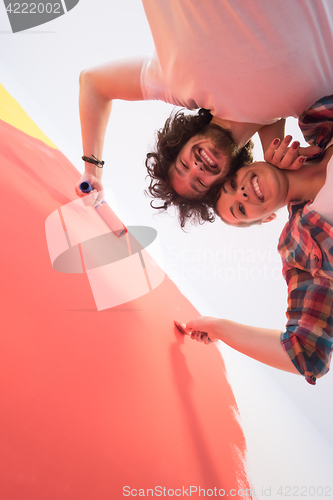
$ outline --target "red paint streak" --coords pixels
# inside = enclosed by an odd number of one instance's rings
[[[129,236],[127,232],[125,235],[128,249],[129,255],[132,255],[130,243]]]
[[[82,251],[81,244],[78,244],[79,251],[80,257],[82,267],[84,274],[86,271],[84,261],[84,259]]]

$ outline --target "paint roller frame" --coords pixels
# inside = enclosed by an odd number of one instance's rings
[[[126,227],[111,209],[105,200],[103,199],[99,204],[95,206],[96,211],[98,212],[101,217],[106,223],[114,234],[118,237],[124,236],[128,231]],[[84,193],[90,193],[93,189],[89,182],[83,181],[80,185],[80,190]],[[115,226],[120,227],[122,226],[122,229],[114,229]]]

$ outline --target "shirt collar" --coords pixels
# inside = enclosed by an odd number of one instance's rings
[[[288,208],[290,218],[291,217],[297,212],[301,209],[302,209],[307,205],[312,203],[312,200],[308,200],[304,201],[296,201],[289,203]]]

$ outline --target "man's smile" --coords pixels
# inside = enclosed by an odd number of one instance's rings
[[[204,166],[205,170],[209,172],[214,175],[218,175],[221,171],[221,170],[216,162],[216,161],[211,152],[205,150],[199,146],[194,146],[193,149],[193,154],[197,162],[201,162]]]

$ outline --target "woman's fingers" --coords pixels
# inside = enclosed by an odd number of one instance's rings
[[[284,138],[284,140],[280,143],[279,139],[275,139],[271,144],[267,150],[264,157],[266,161],[282,169],[297,169],[301,167],[304,162],[305,158],[299,156],[299,150],[300,144],[297,140],[293,142],[290,147],[288,147],[293,137],[289,135]]]
[[[217,340],[217,338],[213,333],[212,325],[216,319],[214,318],[204,316],[200,316],[194,320],[188,322],[187,324],[175,322],[176,326],[184,333],[189,335],[194,340],[208,344]],[[210,334],[212,337],[211,339]]]
[[[274,153],[273,158],[274,164],[276,164],[280,163],[283,158],[284,158],[288,151],[288,146],[293,138],[289,135],[287,135],[279,145]],[[292,152],[295,153],[295,151]]]
[[[209,337],[208,334],[205,333],[203,339],[202,339],[204,344],[208,345],[209,344],[213,342]]]
[[[310,158],[316,156],[321,152],[321,148],[317,146],[300,147],[299,141],[295,141],[290,144],[293,136],[287,135],[281,143],[279,139],[274,139],[265,153],[264,160],[282,169],[296,170],[300,168],[308,157]]]
[[[323,150],[321,147],[317,146],[307,146],[305,147],[300,147],[298,151],[299,155],[302,155],[308,158],[314,157],[319,155]]]
[[[290,135],[289,135],[284,138],[282,142],[277,138],[272,141],[272,142],[265,153],[264,158],[267,162],[275,164],[281,161],[282,158],[286,152],[289,144],[292,138]]]
[[[286,150],[284,155],[281,159],[281,168],[288,168],[292,165],[294,161],[299,155],[298,151],[300,146],[300,144],[298,141],[294,141],[288,149]]]
[[[278,168],[292,170],[297,170],[302,167],[306,159],[304,156],[298,156],[295,160],[287,162],[283,162],[283,160]]]
[[[292,136],[288,135],[280,142],[280,139],[276,139],[271,143],[264,156],[264,160],[275,165],[278,166],[278,165],[288,152],[288,146],[292,140]],[[295,148],[291,148],[291,153],[289,153],[288,157],[296,154]],[[299,147],[299,142],[298,145]]]
[[[190,333],[190,337],[194,340],[208,344],[212,342],[208,336],[209,335],[205,332],[193,330]]]
[[[202,342],[202,337],[201,332],[194,330],[190,332],[190,335],[191,339],[198,341],[198,342]]]

